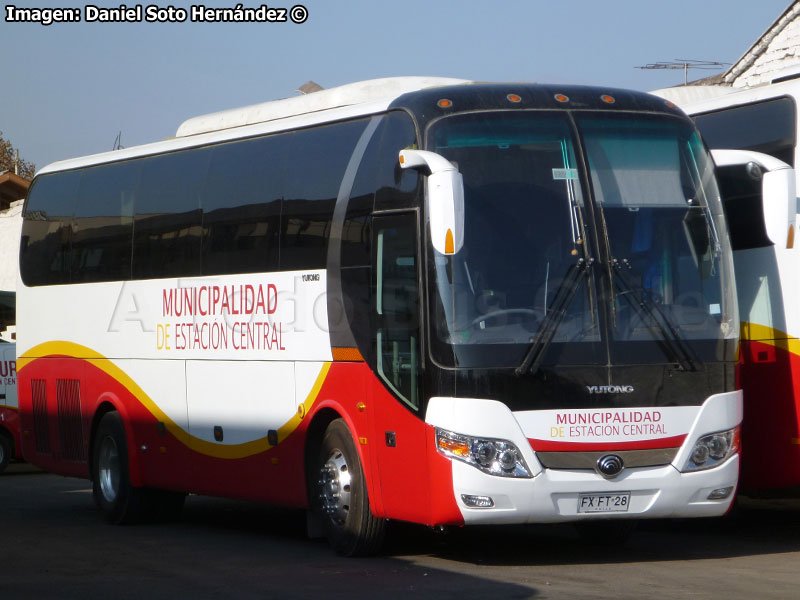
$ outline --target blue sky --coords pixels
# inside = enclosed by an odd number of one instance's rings
[[[634,68],[651,62],[690,59],[735,62],[790,4],[789,0],[673,0],[665,3],[648,0],[507,0],[499,2],[464,0],[298,0],[308,8],[309,18],[304,24],[99,23],[25,24],[5,22],[5,1],[0,19],[0,130],[20,151],[22,157],[42,167],[52,161],[110,150],[119,131],[126,147],[171,137],[182,120],[200,114],[294,95],[297,87],[310,79],[326,87],[372,78],[402,75],[438,75],[490,81],[529,81],[592,84],[648,90],[682,83],[683,71],[648,71]],[[19,0],[10,4],[26,8],[103,6],[118,7],[122,2]],[[191,3],[165,0],[152,5],[186,7]],[[208,0],[205,6],[232,7],[237,3]],[[291,8],[295,2],[278,0],[269,6]],[[241,0],[245,7],[258,7],[263,0]],[[714,72],[694,71],[689,78],[700,78]]]

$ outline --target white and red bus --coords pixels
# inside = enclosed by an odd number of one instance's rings
[[[0,345],[0,474],[4,471],[11,460],[19,456],[20,452],[20,445],[18,411],[16,373],[16,343],[2,341]]]
[[[798,129],[797,104],[800,99],[800,82],[796,69],[778,73],[771,83],[752,88],[735,88],[719,86],[693,86],[661,90],[657,93],[673,100],[692,116],[706,143],[713,150],[732,242],[742,328],[740,383],[743,390],[744,412],[741,492],[751,495],[795,495],[800,488],[800,333],[800,296],[796,275],[800,267],[797,233],[797,199]],[[734,148],[737,152],[715,150]]]
[[[671,103],[647,94],[598,88],[403,78],[367,82],[189,120],[167,141],[49,165],[37,174],[26,201],[21,247],[18,322],[20,414],[25,459],[54,472],[93,479],[95,499],[111,522],[128,522],[180,506],[187,491],[311,508],[311,522],[344,555],[375,551],[388,518],[429,525],[576,521],[589,533],[623,531],[635,518],[720,516],[729,508],[737,482],[741,395],[735,383],[738,318],[730,248],[711,161],[691,121]]]

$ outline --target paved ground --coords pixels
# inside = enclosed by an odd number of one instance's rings
[[[323,542],[306,540],[303,513],[226,500],[190,496],[181,521],[167,524],[121,527],[107,526],[93,505],[89,482],[44,474],[24,465],[14,465],[0,479],[0,599],[35,598],[181,599],[186,598],[379,598],[494,599],[517,598],[792,598],[800,598],[800,501],[749,501],[746,510],[728,519],[645,523],[622,550],[584,546],[569,526],[467,528],[443,537],[417,526],[394,525],[384,555],[370,559],[346,559],[335,556]]]

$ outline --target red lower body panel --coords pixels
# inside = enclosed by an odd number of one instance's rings
[[[332,363],[310,407],[292,429],[275,446],[264,442],[264,450],[241,458],[226,458],[193,448],[186,431],[177,431],[175,424],[164,425],[139,396],[143,392],[114,378],[99,362],[62,356],[33,359],[19,373],[20,424],[23,432],[23,452],[27,460],[55,473],[86,478],[90,476],[89,463],[93,428],[102,412],[112,408],[120,413],[126,428],[132,485],[269,502],[289,506],[307,505],[305,469],[306,434],[316,415],[323,410],[333,410],[346,421],[359,452],[370,498],[376,516],[428,524],[461,523],[461,515],[454,500],[450,462],[435,451],[433,428],[424,423],[420,415],[402,405],[383,387],[365,363]],[[392,432],[395,444],[391,446],[386,432]]]
[[[800,486],[800,410],[797,403],[800,398],[800,356],[791,352],[787,340],[766,341],[742,341],[739,382],[743,390],[744,412],[742,431],[742,462],[740,488],[743,492]]]

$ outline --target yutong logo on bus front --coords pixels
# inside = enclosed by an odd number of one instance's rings
[[[613,385],[611,386],[586,386],[586,388],[590,394],[624,394],[633,393],[635,390],[633,386],[629,385]]]

